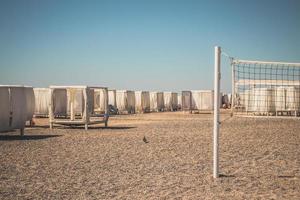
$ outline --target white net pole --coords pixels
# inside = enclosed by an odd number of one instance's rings
[[[220,81],[221,77],[220,70],[220,64],[221,48],[217,46],[215,48],[215,65],[214,84],[214,119],[213,138],[213,177],[218,179],[219,175],[219,135],[220,115]]]

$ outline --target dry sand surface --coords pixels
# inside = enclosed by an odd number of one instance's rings
[[[228,115],[223,114],[221,127],[220,150],[221,155],[220,168],[222,175],[217,181],[212,178],[212,114],[185,114],[177,113],[155,113],[149,114],[111,117],[110,128],[105,129],[98,126],[86,131],[81,128],[66,128],[58,127],[51,131],[45,125],[48,119],[36,119],[37,127],[26,129],[24,139],[19,139],[18,132],[0,133],[0,199],[300,199],[300,121],[292,119],[264,119],[242,118],[235,117],[227,119]],[[145,135],[149,143],[142,142]]]

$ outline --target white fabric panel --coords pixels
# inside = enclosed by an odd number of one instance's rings
[[[88,89],[88,98],[87,96],[88,100],[88,110],[90,114],[94,113],[95,105],[94,98],[95,94],[94,96],[95,90],[93,89]]]
[[[171,92],[165,92],[163,93],[164,95],[164,106],[166,111],[172,111],[177,109],[178,101],[177,93]]]
[[[285,111],[286,109],[286,87],[276,87],[275,92],[275,107],[277,111]]]
[[[148,91],[136,91],[135,94],[135,110],[138,112],[150,112],[150,95]]]
[[[182,91],[182,110],[191,110],[192,108],[192,100],[191,91]]]
[[[172,109],[172,93],[170,92],[164,92],[164,109],[167,111],[171,111]]]
[[[109,90],[108,93],[108,100],[109,100],[108,104],[114,106],[116,106],[117,105],[116,100],[116,90]]]
[[[275,100],[274,102],[275,94],[275,90],[272,88],[252,88],[250,94],[249,111],[257,112],[259,113],[270,112],[275,111]]]
[[[55,89],[53,92],[54,111],[54,115],[66,115],[67,113],[67,90],[65,89]]]
[[[25,87],[26,101],[27,115],[26,120],[28,121],[32,120],[33,114],[34,114],[35,106],[35,98],[34,94],[33,89],[32,87]]]
[[[213,90],[195,90],[190,92],[192,92],[192,108],[198,110],[213,110],[214,102],[214,94]],[[222,94],[221,96],[220,94],[220,102],[221,100]]]
[[[47,88],[34,88],[35,102],[35,109],[34,114],[37,115],[48,115],[49,112],[48,107],[50,104],[50,90]]]
[[[178,104],[181,108],[182,102],[182,95],[178,94]]]
[[[300,88],[296,86],[291,86],[286,88],[286,106],[287,110],[294,111],[298,111],[300,108]]]
[[[105,112],[106,106],[106,101],[107,95],[105,89],[95,89],[94,92],[94,107],[95,111],[100,112]]]
[[[157,107],[159,110],[163,110],[164,108],[164,97],[163,92],[157,92]]]
[[[164,96],[162,92],[150,92],[150,110],[153,111],[162,111],[164,108]]]
[[[10,125],[11,129],[17,129],[24,128],[27,116],[26,97],[25,88],[23,87],[11,87],[10,90],[10,111],[11,113],[10,118],[11,116],[11,121]]]
[[[177,110],[178,108],[178,94],[174,92],[172,94],[172,110]]]
[[[0,132],[5,131],[6,131],[10,130],[9,121],[10,115],[10,111],[9,94],[9,89],[6,87],[0,87],[0,114]]]
[[[73,101],[73,107],[75,115],[81,115],[83,113],[84,109],[84,98],[82,89],[68,89],[67,92],[67,111],[69,115],[71,112],[71,104]]]
[[[135,93],[133,91],[123,90],[117,90],[116,93],[116,97],[117,107],[120,113],[121,112],[134,113],[135,111]]]

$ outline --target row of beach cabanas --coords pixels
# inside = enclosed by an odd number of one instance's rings
[[[300,86],[277,86],[275,87],[255,87],[247,89],[243,91],[238,92],[235,99],[235,108],[239,111],[244,112],[248,114],[265,115],[284,115],[282,114],[290,115],[292,114],[296,116],[299,114],[300,108]]]
[[[48,88],[37,88],[13,85],[2,85],[0,88],[0,98],[1,102],[0,109],[1,114],[0,119],[0,132],[16,129],[20,129],[22,135],[26,122],[31,123],[33,116],[39,117],[40,116],[49,117],[50,129],[54,124],[67,125],[85,125],[85,129],[88,129],[88,125],[92,124],[103,123],[107,126],[109,114],[125,114],[153,112],[174,111],[181,110],[185,111],[198,110],[212,110],[213,106],[213,90],[182,91],[181,93],[171,92],[156,92],[142,91],[120,90],[108,90],[108,88],[102,87],[78,86],[51,86]]]
[[[213,110],[213,90],[205,90],[183,91],[181,93],[171,92],[155,92],[143,91],[121,90],[107,90],[107,95],[105,90],[96,91],[90,92],[89,105],[90,112],[100,113],[104,113],[106,108],[105,103],[107,97],[108,99],[108,107],[111,108],[110,113],[116,114],[124,114],[145,113],[152,112],[173,111],[182,110],[186,111],[195,110]],[[34,88],[35,100],[35,116],[49,116],[50,93],[49,92],[50,88]],[[60,91],[55,94],[54,98],[56,103],[54,114],[58,115],[69,112],[70,108],[70,96],[67,91]],[[83,108],[83,93],[79,91],[75,93],[74,100],[74,108],[76,113],[82,112]],[[116,112],[114,113],[113,112],[114,107]]]

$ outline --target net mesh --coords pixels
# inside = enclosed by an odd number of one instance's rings
[[[300,112],[300,63],[286,63],[272,62],[250,61],[232,60],[233,74],[233,96],[232,107],[233,113],[252,116],[299,116]]]

